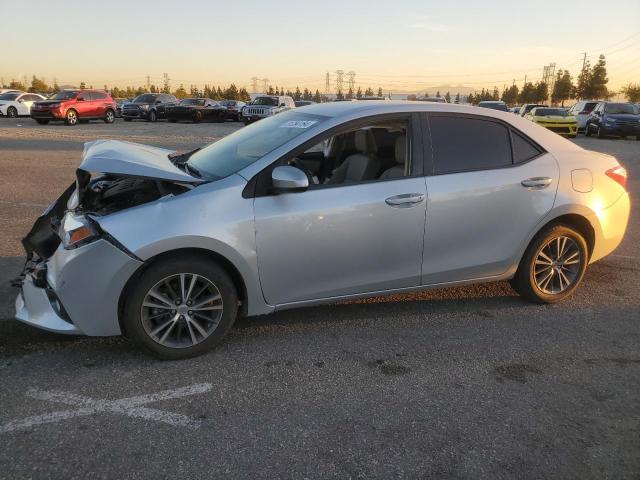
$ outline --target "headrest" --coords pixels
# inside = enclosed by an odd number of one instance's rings
[[[355,132],[354,139],[355,147],[358,152],[365,153],[376,153],[377,149],[375,141],[373,134],[370,130],[358,130]]]
[[[395,159],[398,164],[404,164],[406,160],[406,135],[401,135],[396,139],[395,146]]]

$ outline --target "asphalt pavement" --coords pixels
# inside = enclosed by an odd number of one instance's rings
[[[615,253],[590,267],[577,294],[561,304],[542,306],[524,302],[503,282],[295,310],[238,321],[220,348],[199,358],[176,362],[157,361],[140,352],[126,339],[69,337],[36,330],[11,319],[15,292],[6,282],[21,269],[22,254],[19,242],[42,209],[72,181],[84,141],[100,138],[118,138],[187,151],[241,128],[236,124],[177,125],[145,122],[80,125],[74,128],[3,119],[0,128],[0,479],[162,478],[323,478],[483,478],[640,479],[640,255],[639,242],[640,141],[578,137],[580,146],[616,155],[629,171],[632,212],[627,237]]]

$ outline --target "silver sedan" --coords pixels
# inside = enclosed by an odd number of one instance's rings
[[[16,302],[16,317],[23,322],[55,332],[101,336],[125,334],[160,357],[176,359],[201,354],[220,342],[238,315],[252,316],[302,306],[430,288],[509,279],[514,289],[529,301],[549,303],[564,299],[578,287],[588,265],[613,252],[624,236],[630,208],[625,169],[611,156],[588,151],[523,118],[495,110],[436,103],[388,101],[317,104],[268,118],[201,149],[183,153],[126,142],[98,141],[86,144],[75,182],[43,213],[23,241],[28,256]]]

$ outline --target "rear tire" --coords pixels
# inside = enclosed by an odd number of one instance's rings
[[[202,122],[203,118],[203,113],[200,111],[195,111],[193,114],[193,121],[194,123],[198,123]]]
[[[115,122],[116,115],[114,111],[112,109],[108,109],[105,113],[104,123],[111,124]]]
[[[197,356],[210,350],[220,342],[236,319],[238,308],[238,293],[230,277],[224,269],[212,261],[197,255],[182,255],[165,259],[151,265],[136,281],[125,302],[123,321],[126,333],[139,345],[162,359],[175,360]],[[194,277],[196,283],[191,283]]]
[[[66,112],[65,117],[65,124],[69,126],[73,126],[77,125],[79,119],[76,111],[72,109],[71,109]]]
[[[554,303],[562,300],[571,295],[580,284],[587,266],[589,255],[587,244],[582,235],[571,227],[563,225],[555,225],[545,229],[536,235],[528,247],[521,261],[514,277],[510,282],[512,287],[522,296],[529,301],[536,303]]]
[[[16,118],[18,117],[18,113],[16,108],[12,106],[7,108],[7,117],[12,118]]]

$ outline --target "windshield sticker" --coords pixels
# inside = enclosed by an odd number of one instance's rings
[[[286,122],[279,127],[282,128],[297,128],[304,129],[308,128],[317,123],[317,121],[315,120],[292,120],[294,121],[290,121]]]

